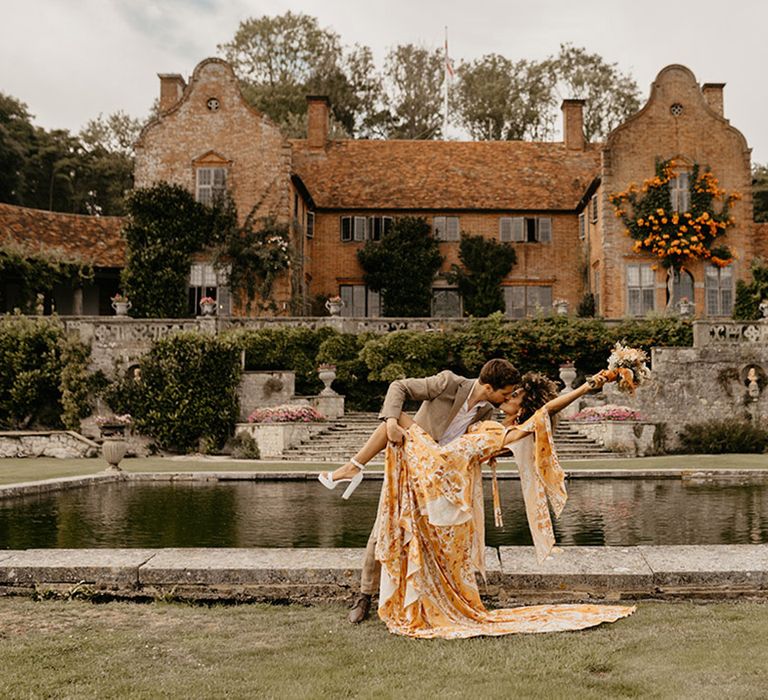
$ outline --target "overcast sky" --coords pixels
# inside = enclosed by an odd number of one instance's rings
[[[430,47],[443,46],[444,26],[448,26],[450,55],[456,62],[498,52],[513,60],[540,59],[557,52],[560,43],[571,42],[601,56],[635,78],[646,100],[650,84],[661,68],[675,62],[690,67],[699,82],[725,82],[725,116],[748,138],[755,162],[768,163],[768,82],[765,78],[768,61],[768,3],[763,0],[732,0],[728,3],[711,0],[579,0],[473,0],[453,3],[448,0],[308,0],[293,3],[273,0],[0,0],[0,90],[25,102],[39,126],[77,131],[92,117],[121,110],[143,119],[159,91],[158,73],[180,73],[187,77],[201,59],[218,54],[216,46],[232,38],[241,19],[290,11],[317,16],[322,26],[334,29],[345,44],[361,43],[371,47],[379,63],[388,48],[401,43],[416,43]]]

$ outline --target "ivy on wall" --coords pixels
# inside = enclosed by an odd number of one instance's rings
[[[188,316],[188,279],[193,254],[220,241],[236,224],[236,212],[228,202],[217,202],[210,206],[197,202],[189,191],[180,186],[162,182],[151,187],[134,190],[128,200],[128,222],[122,231],[127,243],[127,261],[122,277],[124,292],[132,304],[131,315],[144,318],[178,318]]]
[[[13,303],[24,313],[37,313],[37,294],[50,295],[57,284],[80,284],[93,280],[94,274],[93,266],[84,262],[67,261],[53,254],[29,253],[20,247],[9,244],[0,245],[0,275],[5,280],[13,280],[18,286],[18,296]],[[10,300],[2,298],[6,291],[4,286],[0,286],[0,307],[8,308]]]

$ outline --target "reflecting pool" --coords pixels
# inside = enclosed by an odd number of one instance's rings
[[[50,494],[0,500],[0,548],[233,547],[364,547],[371,529],[382,481],[365,480],[349,502],[340,500],[341,487],[332,493],[313,481],[131,482],[93,485]],[[569,501],[555,528],[559,545],[755,544],[768,542],[768,483],[729,484],[691,484],[675,479],[576,479],[568,482]],[[489,486],[486,482],[486,541],[491,546],[531,544],[518,480],[500,480],[504,528],[494,528]]]

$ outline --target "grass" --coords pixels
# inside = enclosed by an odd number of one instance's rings
[[[230,607],[196,607],[167,603],[139,604],[118,602],[98,605],[81,601],[33,601],[22,598],[0,598],[0,697],[117,698],[193,697],[198,698],[328,698],[345,697],[410,698],[513,697],[538,698],[765,698],[768,685],[768,604],[749,602],[710,604],[641,602],[634,617],[588,631],[461,640],[412,640],[390,635],[378,619],[356,627],[348,624],[341,606],[314,607],[253,605]]]
[[[742,454],[726,455],[679,455],[658,457],[563,461],[563,466],[567,469],[579,470],[588,469],[624,469],[635,470],[660,469],[768,469],[768,455]],[[179,458],[154,457],[123,460],[121,467],[129,472],[224,471],[280,471],[315,472],[335,468],[339,463],[305,463],[214,460],[201,457]],[[45,479],[100,473],[107,465],[102,459],[6,458],[0,460],[0,485]],[[501,470],[515,468],[512,462],[501,462]],[[374,465],[373,469],[381,469],[380,465]]]

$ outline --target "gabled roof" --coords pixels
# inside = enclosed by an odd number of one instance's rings
[[[300,177],[318,208],[343,209],[518,210],[575,210],[586,189],[598,174],[602,144],[589,144],[585,151],[568,150],[562,143],[509,141],[457,142],[452,141],[344,140],[330,141],[324,151],[311,151],[303,140],[293,140],[293,172]]]
[[[88,262],[98,267],[122,267],[125,263],[126,247],[120,231],[124,220],[120,217],[102,217],[57,213],[0,203],[0,245],[10,245],[20,248],[26,255],[47,254],[68,262]]]

